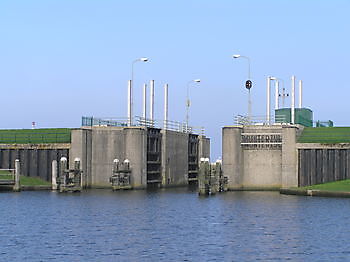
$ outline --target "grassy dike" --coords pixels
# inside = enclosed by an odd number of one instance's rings
[[[304,187],[280,189],[280,193],[283,194],[295,195],[312,196],[335,197],[350,197],[350,179],[346,180],[344,180],[333,182]]]
[[[41,179],[42,178],[36,177],[34,177],[20,176],[20,180],[21,188],[25,190],[47,189],[49,189],[51,188],[51,183]],[[13,175],[9,172],[0,170],[0,180],[11,180],[13,179]]]

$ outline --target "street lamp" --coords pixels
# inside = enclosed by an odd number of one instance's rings
[[[250,90],[252,86],[252,81],[250,80],[251,76],[251,73],[250,58],[246,56],[243,56],[239,54],[236,54],[232,56],[235,59],[239,58],[243,58],[247,60],[248,62],[248,78],[245,84],[245,85],[248,90],[248,122],[250,121],[251,115],[251,97]]]
[[[187,89],[186,106],[186,129],[188,129],[189,119],[189,109],[190,105],[189,92],[189,88],[191,83],[199,83],[202,81],[199,79],[195,79],[190,81],[187,83]]]
[[[131,80],[129,84],[128,95],[128,125],[131,126],[132,124],[133,106],[133,87],[134,69],[134,64],[138,62],[147,62],[149,58],[145,57],[141,57],[133,61],[131,67]]]

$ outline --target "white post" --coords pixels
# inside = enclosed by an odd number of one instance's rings
[[[150,80],[150,110],[149,114],[150,113],[149,117],[151,121],[152,126],[153,125],[154,117],[154,80]]]
[[[143,87],[143,116],[142,114],[143,120],[145,123],[146,125],[146,118],[147,102],[147,97],[146,99],[147,93],[147,84],[144,84]]]
[[[52,190],[57,190],[57,160],[53,160],[52,163]]]
[[[270,124],[270,79],[271,81],[270,76],[268,76],[267,79],[267,106],[266,110],[267,120],[267,124]]]
[[[275,110],[279,109],[279,82],[277,79],[275,82]]]
[[[16,159],[15,162],[15,184],[13,190],[13,191],[18,192],[19,192],[21,188],[20,187],[20,163],[19,159]]]
[[[168,115],[168,84],[165,84],[164,87],[164,127],[165,131],[167,129]]]
[[[291,90],[292,88],[291,93],[291,123],[294,124],[295,124],[295,76],[292,76],[291,79],[292,83],[291,81]]]
[[[129,80],[128,83],[128,99],[127,103],[128,107],[128,126],[132,126],[132,105],[133,107],[132,102],[132,80]]]
[[[302,108],[302,80],[299,80],[299,108]]]

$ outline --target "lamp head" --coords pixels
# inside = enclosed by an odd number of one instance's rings
[[[193,81],[197,83],[201,82],[201,80],[199,79],[194,79]]]
[[[238,58],[242,56],[238,54],[236,54],[232,56],[234,57],[232,58]]]
[[[148,60],[148,58],[147,57],[143,57],[139,59],[141,60],[139,61],[147,62]]]

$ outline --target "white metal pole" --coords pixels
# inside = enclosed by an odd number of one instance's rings
[[[128,99],[127,103],[128,109],[127,107],[128,114],[127,119],[128,117],[128,126],[131,126],[132,124],[132,80],[129,80],[128,83]]]
[[[299,80],[299,108],[302,108],[302,80]]]
[[[291,90],[292,88],[291,93],[291,123],[294,124],[295,124],[295,76],[292,76],[291,79],[292,83],[291,81]]]
[[[154,120],[154,80],[150,80],[150,114],[149,116],[152,123]]]
[[[279,80],[276,80],[275,83],[275,110],[279,109]]]
[[[146,99],[147,93],[147,86],[146,82],[143,86],[143,114],[142,116],[144,121],[146,120],[146,116],[147,104],[147,97]]]
[[[266,110],[267,124],[270,124],[270,79],[271,81],[270,76],[268,76],[267,79],[267,106]]]
[[[164,127],[165,131],[167,129],[168,115],[168,84],[165,84],[164,87]]]

